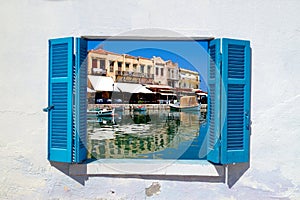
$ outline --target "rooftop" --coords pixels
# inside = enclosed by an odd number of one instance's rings
[[[101,48],[97,48],[99,49],[93,49],[88,52],[90,52],[103,55],[107,55],[111,54],[112,55],[123,56],[125,55],[126,58],[138,59],[149,60],[147,61],[152,61],[154,60],[156,64],[167,64],[173,66],[177,66],[181,69],[179,70],[185,72],[190,73],[199,74],[198,71],[189,70],[184,68],[179,67],[178,64],[179,63],[176,63],[171,60],[166,60],[166,61],[161,58],[162,57],[153,56],[153,58],[147,58],[139,56],[133,56],[128,54],[120,54],[108,51]]]

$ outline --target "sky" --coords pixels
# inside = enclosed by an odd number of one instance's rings
[[[88,42],[88,50],[94,49],[100,47],[108,51],[117,53],[122,54],[127,54],[135,56],[139,56],[147,58],[152,58],[153,56],[160,57],[164,60],[172,60],[173,62],[178,63],[179,67],[199,72],[201,81],[200,85],[200,89],[207,91],[206,81],[208,64],[208,56],[207,52],[208,46],[208,41],[156,41],[134,40],[94,40]]]

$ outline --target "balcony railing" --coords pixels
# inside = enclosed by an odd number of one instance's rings
[[[106,75],[107,74],[107,70],[106,69],[92,68],[92,71],[93,75]]]
[[[140,78],[149,78],[154,79],[154,74],[150,74],[138,72],[126,71],[122,71],[116,70],[115,73],[115,75],[124,76],[128,76]]]
[[[179,80],[179,77],[172,77],[174,78],[170,77],[167,77],[168,80],[172,80],[177,81]]]
[[[174,75],[173,78],[169,72],[167,75],[167,79],[170,80],[179,80],[179,76],[177,75],[178,76]]]

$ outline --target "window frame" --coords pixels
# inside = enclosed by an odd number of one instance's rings
[[[137,68],[138,64],[135,63],[132,65],[133,69],[132,67],[133,71],[133,72],[137,72]]]
[[[104,59],[99,59],[99,65],[100,69],[101,69],[105,70],[106,68],[106,60]],[[103,63],[102,64],[104,65],[101,65],[101,60]]]
[[[108,71],[113,72],[114,72],[114,69],[115,61],[109,60],[109,64],[110,70]]]
[[[145,69],[145,64],[140,64],[140,73],[144,74],[145,72],[144,73]]]
[[[92,58],[92,69],[99,67],[98,66],[98,60],[96,58]]]
[[[174,40],[174,38],[154,37],[155,38],[151,37],[134,37],[134,39],[139,40],[144,40],[142,39],[151,40],[163,40],[161,41],[170,40]],[[100,39],[104,39],[107,37],[96,37],[98,38],[93,37],[85,36],[80,37],[87,40]],[[214,39],[215,38],[193,38],[193,40],[201,41],[205,40],[203,41],[208,41],[208,42]],[[110,63],[110,68],[111,66],[113,70],[114,68],[115,61],[109,61]],[[117,39],[124,39],[122,40],[130,39],[130,37],[122,37]],[[186,39],[184,38],[180,38],[184,40]],[[157,66],[156,69],[158,69]],[[132,37],[131,39],[133,39]],[[178,41],[178,38],[177,39]],[[251,60],[251,57],[250,58]]]

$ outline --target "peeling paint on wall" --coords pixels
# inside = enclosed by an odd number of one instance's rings
[[[149,197],[154,195],[155,194],[159,194],[160,192],[161,184],[160,186],[159,182],[153,182],[149,187],[145,189],[145,194]]]

